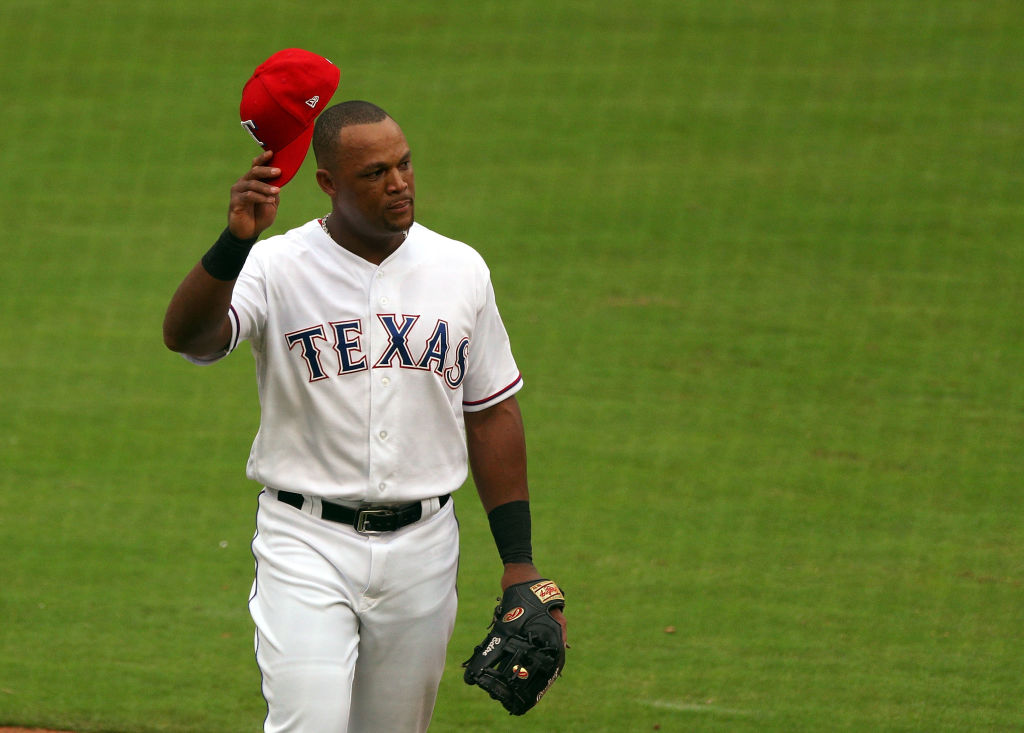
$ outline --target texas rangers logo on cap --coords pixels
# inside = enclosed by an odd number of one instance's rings
[[[340,69],[326,58],[302,49],[292,48],[277,52],[258,66],[243,88],[240,110],[241,124],[259,145],[274,152],[272,165],[283,171],[279,177],[268,182],[282,187],[296,174],[308,153],[316,117],[336,91],[340,78]]]

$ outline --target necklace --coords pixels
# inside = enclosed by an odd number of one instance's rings
[[[348,249],[347,247],[336,240],[334,238],[327,226],[327,222],[330,216],[330,212],[318,220],[322,229],[327,236],[338,245]],[[403,243],[408,236],[408,229],[403,234],[402,242],[399,243],[396,247]]]

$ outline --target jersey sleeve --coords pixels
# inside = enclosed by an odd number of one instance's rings
[[[468,352],[466,375],[463,394],[463,410],[469,412],[481,411],[517,393],[523,387],[523,380],[512,353],[508,335],[497,308],[493,287],[488,277],[486,285],[484,302],[478,314],[476,326]]]
[[[237,279],[232,294],[232,298],[228,313],[228,318],[231,325],[231,338],[224,348],[217,352],[201,357],[183,355],[188,361],[201,366],[209,365],[218,362],[232,352],[242,341],[258,339],[266,319],[267,303],[264,273],[264,268],[258,256],[253,256],[254,248]]]
[[[264,250],[257,245],[253,250],[237,280],[232,296],[231,308],[237,327],[236,337],[231,345],[232,350],[242,341],[259,341],[262,337],[268,314],[268,303],[265,270],[265,263],[262,257]]]

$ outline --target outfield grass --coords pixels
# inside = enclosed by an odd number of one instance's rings
[[[415,151],[420,220],[484,253],[527,385],[520,398],[528,425],[538,564],[567,588],[572,647],[565,676],[536,710],[514,724],[520,731],[970,731],[1024,729],[1024,543],[1020,507],[1024,422],[1024,127],[1024,16],[1012,1],[676,2],[274,4],[240,13],[238,2],[0,1],[3,259],[0,286],[0,722],[123,733],[259,731],[263,711],[247,613],[255,491],[242,472],[258,416],[251,358],[244,353],[203,371],[162,349],[159,324],[170,293],[223,225],[228,188],[256,151],[235,120],[240,89],[255,64],[279,48],[298,45],[326,54],[342,68],[341,97],[377,100],[401,121]],[[479,638],[497,592],[497,558],[471,487],[456,496],[463,532],[459,617],[432,732],[508,730],[513,724],[487,696],[462,684],[459,665]],[[325,212],[308,164],[286,195],[275,232]]]

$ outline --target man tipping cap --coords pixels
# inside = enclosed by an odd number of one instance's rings
[[[243,88],[240,110],[241,123],[264,149],[273,151],[272,165],[282,171],[281,175],[268,181],[277,186],[284,186],[299,170],[309,149],[315,119],[336,91],[340,78],[340,69],[326,58],[302,49],[293,48],[279,51],[260,64]]]

